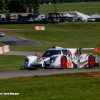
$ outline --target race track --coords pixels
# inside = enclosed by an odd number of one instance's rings
[[[25,77],[30,76],[35,77],[33,76],[48,75],[62,74],[71,73],[76,73],[87,72],[91,72],[100,71],[100,69],[98,68],[95,68],[91,69],[54,69],[40,70],[31,70],[17,71],[0,72],[0,79],[10,78],[21,77]],[[0,37],[0,42],[1,42],[7,45],[30,45],[37,46],[41,44],[35,41],[30,40],[19,37],[6,34],[5,37]],[[10,51],[10,52],[3,54],[6,55],[25,55],[23,56],[31,55],[35,55],[35,53],[39,53],[39,56],[42,56],[43,53],[41,52],[26,52],[14,51]],[[98,60],[100,64],[100,57],[98,57]]]
[[[24,71],[14,71],[4,72],[0,72],[0,79],[9,78],[22,77],[26,77],[29,76],[27,77],[31,76],[32,77],[37,76],[50,75],[62,74],[71,73],[76,73],[89,72],[94,72],[98,71],[96,72],[100,71],[100,69],[96,69],[92,68],[94,69],[54,69],[40,70],[32,70],[26,71],[28,70]]]
[[[33,55],[34,57],[35,53],[38,53],[40,57],[41,56],[43,55],[43,52],[29,52],[17,51],[11,51],[3,54],[4,55],[24,55],[22,56]]]
[[[41,43],[31,40],[30,40],[16,36],[7,34],[6,33],[4,37],[0,37],[0,42],[6,44],[4,45],[17,46],[23,46],[27,45],[32,46],[39,46],[40,44]]]

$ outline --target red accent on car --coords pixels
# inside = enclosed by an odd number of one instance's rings
[[[95,47],[94,50],[96,52],[98,52],[98,47]]]
[[[94,57],[93,56],[89,56],[89,63],[90,67],[93,67],[94,65]]]
[[[40,54],[36,53],[35,52],[35,56],[38,56]]]
[[[66,68],[67,64],[66,58],[64,57],[62,57],[61,60],[61,66],[64,68]]]
[[[71,52],[67,52],[67,54],[71,54]]]
[[[77,48],[74,54],[76,54],[76,53],[78,49],[79,48]]]

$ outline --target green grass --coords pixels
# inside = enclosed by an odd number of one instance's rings
[[[54,46],[60,46],[66,48],[78,48],[80,47],[85,48],[98,47],[98,53],[96,53],[93,51],[83,51],[83,53],[92,53],[97,55],[100,56],[100,46],[97,45],[100,45],[100,23],[98,22],[68,22],[65,23],[53,24],[10,24],[0,25],[0,28],[9,29],[27,29],[25,30],[0,30],[3,32],[7,34],[15,35],[18,36],[26,38],[32,40],[40,42],[42,44],[39,46],[10,46],[10,50],[13,51],[23,51],[40,52],[46,52],[44,51]],[[80,3],[67,3],[59,5],[57,5],[57,10],[58,8],[60,13],[60,11],[64,11],[67,9],[72,8],[75,10],[82,12],[82,11],[84,7],[84,12],[82,13],[89,14],[89,12],[94,12],[91,10],[95,9],[96,13],[98,13],[99,2],[82,2]],[[16,62],[20,62],[21,61],[16,59],[18,58],[19,60],[19,56],[14,56],[13,60],[15,60],[15,62],[9,61],[10,67],[12,63],[12,67],[15,66],[15,65],[18,66],[13,68],[15,69],[9,69],[8,64],[6,63],[4,64],[2,60],[7,61],[8,58],[11,59],[13,58],[9,56],[7,56],[3,58],[5,59],[0,58],[2,59],[0,63],[1,63],[0,65],[8,67],[7,70],[17,70],[17,69],[14,68],[18,68],[20,66],[22,66],[22,63],[18,63],[20,64],[16,65]],[[49,13],[49,11],[53,5],[41,5],[40,8],[41,11],[39,12]],[[35,31],[33,30],[34,26],[45,26],[46,30],[44,31]],[[20,58],[22,62],[24,59],[21,55],[22,58]],[[0,47],[1,46],[5,44],[0,43]],[[5,67],[1,69],[4,70],[2,69],[6,70],[6,68]],[[86,10],[87,7],[92,9],[90,9]]]
[[[76,23],[72,22],[74,23],[68,23],[50,24],[29,24],[23,25],[25,24],[17,24],[19,25],[13,24],[13,28],[12,25],[0,25],[1,26],[2,26],[6,29],[11,29],[9,28],[18,29],[31,29],[29,30],[2,30],[4,33],[9,34],[10,34],[26,38],[32,40],[40,42],[42,44],[39,46],[10,46],[10,51],[23,51],[40,52],[45,52],[45,51],[53,46],[60,46],[66,48],[81,48],[79,47],[85,48],[98,47],[98,53],[95,53],[93,50],[89,51],[84,51],[81,53],[92,53],[98,56],[100,56],[100,38],[100,23],[95,22],[93,23],[89,22],[85,23],[75,22]],[[21,65],[22,67],[24,64],[24,57],[20,56],[8,56],[0,55],[1,59],[0,64],[0,71],[10,71],[19,70]],[[45,26],[46,30],[44,31],[37,31],[33,30],[33,27],[36,25],[41,25]],[[8,62],[10,63],[6,63],[6,61]],[[18,64],[15,63],[17,62]],[[12,61],[13,59],[13,63]]]
[[[0,47],[3,46],[4,46],[4,44],[0,42]]]
[[[94,73],[85,73],[73,74],[55,75],[48,77],[50,76],[34,77],[15,78],[9,79],[4,79],[0,80],[0,93],[8,93],[12,92],[15,93],[19,93],[19,95],[18,96],[10,95],[0,95],[0,99],[3,100],[54,100],[99,100],[100,98],[100,77],[93,77],[94,75],[99,76],[100,76],[100,72],[96,72]],[[13,51],[32,51],[39,52],[37,51],[43,52],[47,49],[50,48],[55,45],[64,47],[68,48],[73,47],[95,47],[99,45],[100,43],[100,23],[61,23],[57,24],[25,24],[0,25],[1,28],[10,29],[31,29],[29,30],[10,30],[5,31],[3,30],[4,33],[19,36],[40,42],[42,44],[39,46],[10,46],[10,50]],[[57,12],[62,12],[67,11],[70,9],[73,11],[78,11],[89,15],[93,12],[95,13],[99,13],[100,9],[99,7],[100,3],[98,2],[83,2],[79,3],[68,3],[60,5],[57,5]],[[24,60],[25,56],[16,56],[0,55],[0,71],[12,71],[19,70],[21,66],[25,65],[24,64]],[[48,13],[56,11],[55,10],[53,6],[54,5],[41,5],[40,8],[40,13],[46,14],[46,17],[48,17]],[[34,31],[33,28],[36,25],[42,25],[46,27],[46,31]],[[97,55],[100,56],[100,46],[99,48],[99,52],[97,53],[92,52],[94,51],[87,51]],[[5,44],[0,43],[0,46],[3,46]]]
[[[20,67],[23,66],[24,66],[24,62],[25,56],[21,56],[9,55],[0,55],[0,71],[16,71],[20,70]]]
[[[19,95],[18,96],[10,95],[1,95],[0,98],[2,100],[95,100],[93,99],[98,100],[100,99],[99,93],[100,95],[100,77],[92,77],[95,75],[100,75],[100,72],[97,72],[93,73],[88,73],[70,74],[56,75],[50,76],[34,77],[16,78],[8,79],[4,79],[0,80],[0,93],[11,93],[9,92],[15,93],[19,93]]]
[[[82,48],[87,47],[87,48],[90,47],[98,47],[99,43],[100,44],[99,40],[100,34],[100,23],[95,22],[93,23],[89,22],[85,23],[74,22],[76,23],[67,23],[51,24],[38,24],[36,25],[41,25],[45,26],[46,30],[44,31],[34,31],[33,28],[35,25],[33,24],[19,25],[21,24],[17,25],[13,25],[14,26],[12,27],[11,27],[12,25],[7,25],[3,25],[4,28],[12,28],[16,29],[20,27],[20,28],[25,29],[31,29],[29,30],[3,30],[4,33],[9,34],[10,34],[26,38],[28,39],[37,41],[41,43],[41,45],[39,46],[10,46],[10,50],[13,51],[24,51],[43,52],[47,49],[52,47],[53,46],[60,46],[66,48],[75,48],[84,47]],[[100,56],[100,50],[99,51],[97,54]],[[88,51],[93,53],[95,53],[92,51]],[[99,48],[100,49],[100,46]]]
[[[70,11],[77,11],[85,14],[90,15],[93,13],[96,14],[94,13],[98,13],[99,15],[100,11],[100,2],[77,2],[75,3],[65,3],[58,5],[60,4],[56,4],[56,11],[59,12],[63,12],[67,11],[68,12],[70,8]],[[48,17],[48,13],[56,12],[55,11],[55,9],[54,4],[49,5],[51,4],[48,4],[44,5],[40,5],[40,7],[39,12],[45,14],[46,16],[47,17]]]

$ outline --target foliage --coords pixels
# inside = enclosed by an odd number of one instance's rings
[[[27,7],[29,7],[29,11],[31,12],[33,6],[34,10],[34,13],[38,13],[39,7],[39,0],[0,0],[0,13],[6,13],[10,12],[8,13],[14,12],[19,13],[23,12],[27,12]]]
[[[0,0],[0,10],[2,10],[3,6],[3,0]]]

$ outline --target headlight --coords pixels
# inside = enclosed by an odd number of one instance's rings
[[[29,60],[28,58],[25,58],[25,62],[26,64],[30,61]]]
[[[42,61],[42,58],[38,57],[36,60],[36,62],[38,62]]]
[[[58,56],[54,57],[51,57],[50,59],[50,63],[54,63],[57,57]]]

